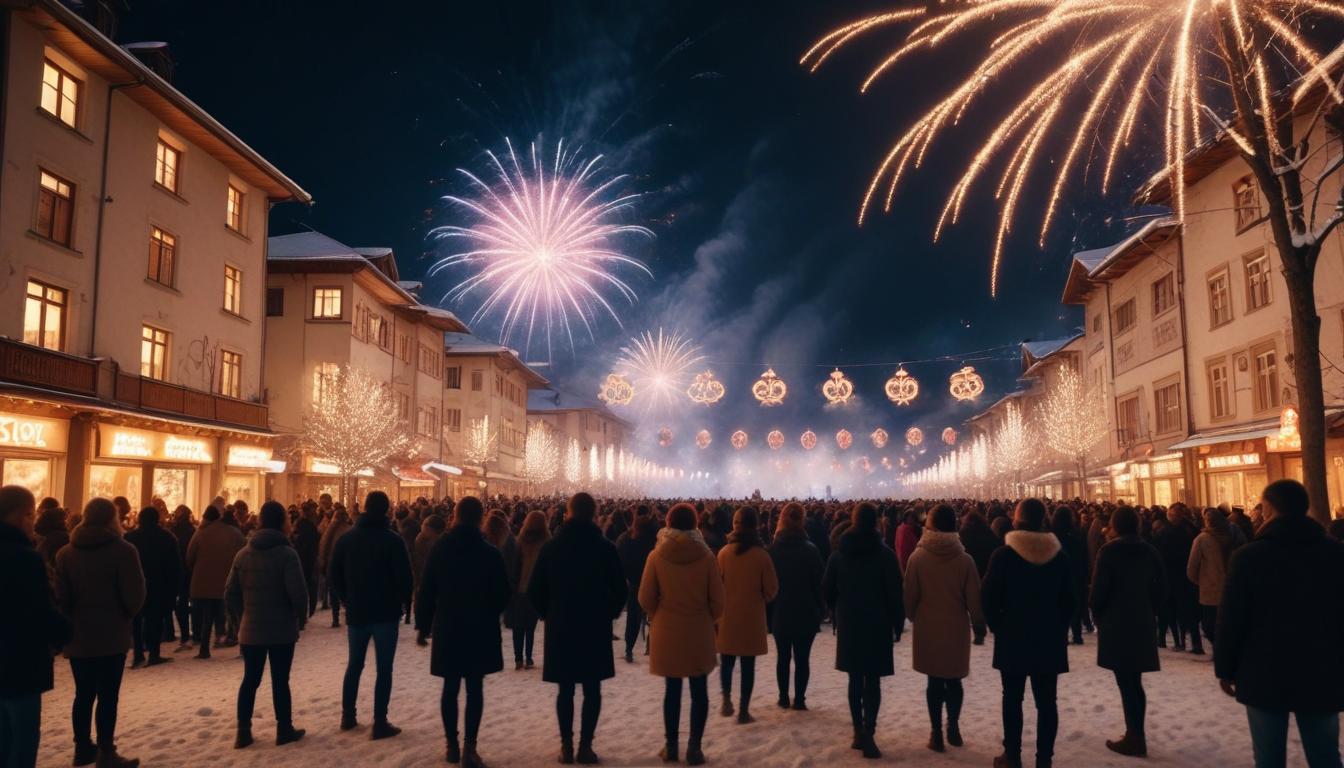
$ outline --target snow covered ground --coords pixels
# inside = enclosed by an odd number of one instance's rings
[[[269,766],[411,766],[442,763],[443,737],[438,707],[440,680],[428,674],[428,656],[404,626],[398,652],[390,719],[405,732],[389,741],[368,740],[373,680],[372,646],[362,680],[358,731],[339,732],[340,692],[345,656],[344,631],[315,625],[300,640],[292,681],[296,725],[308,729],[300,743],[276,748],[268,676],[257,696],[256,744],[243,752],[233,750],[235,700],[243,665],[233,649],[222,649],[209,661],[196,661],[183,651],[172,664],[127,672],[122,690],[118,742],[123,755],[141,757],[144,766],[263,765]],[[1061,722],[1054,764],[1067,767],[1142,766],[1250,766],[1250,747],[1244,709],[1218,691],[1209,658],[1163,651],[1163,672],[1146,676],[1150,757],[1146,762],[1118,757],[1107,751],[1102,742],[1124,732],[1119,696],[1110,674],[1095,667],[1094,635],[1082,647],[1071,646],[1071,671],[1060,683]],[[827,626],[814,647],[809,713],[777,710],[773,654],[758,661],[753,725],[740,725],[717,714],[717,677],[711,679],[711,714],[704,747],[711,765],[764,766],[870,765],[851,750],[844,676],[833,670],[834,640]],[[927,766],[988,766],[1000,748],[999,681],[991,666],[991,643],[974,649],[962,727],[967,746],[938,755],[925,749],[928,733],[923,677],[910,670],[908,633],[897,652],[898,674],[884,680],[878,739],[886,763]],[[492,767],[554,765],[558,742],[553,710],[554,686],[541,682],[541,636],[538,632],[536,670],[504,672],[488,677],[480,751]],[[661,680],[648,675],[645,659],[637,655],[634,666],[617,659],[617,677],[604,685],[604,710],[595,747],[606,765],[639,766],[660,764],[656,755],[662,741]],[[72,749],[68,715],[73,690],[68,664],[58,659],[56,690],[44,696],[41,766],[69,765]],[[1027,693],[1026,759],[1031,765],[1034,716]],[[1294,731],[1288,765],[1305,765]],[[511,662],[508,632],[504,657]]]

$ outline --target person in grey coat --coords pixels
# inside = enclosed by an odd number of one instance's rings
[[[308,615],[308,590],[301,562],[284,530],[287,518],[284,507],[277,502],[267,501],[260,510],[260,527],[251,536],[246,546],[237,553],[227,577],[224,594],[226,609],[239,626],[239,641],[244,662],[244,673],[237,704],[238,727],[235,748],[240,749],[252,744],[251,722],[256,694],[268,659],[270,660],[273,703],[277,722],[277,746],[298,741],[306,731],[293,727],[289,676],[298,637]]]

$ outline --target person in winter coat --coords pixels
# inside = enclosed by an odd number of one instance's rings
[[[417,595],[423,578],[424,569],[430,552],[445,530],[444,518],[435,514],[427,517],[423,522],[420,532],[417,536],[411,551],[412,575]]]
[[[523,525],[516,539],[516,545],[504,553],[510,581],[512,596],[510,603],[504,614],[504,625],[512,631],[515,670],[534,669],[533,654],[535,631],[539,616],[537,610],[528,596],[528,588],[539,554],[550,537],[545,514],[537,509],[526,515]]]
[[[715,559],[697,527],[697,513],[690,504],[680,503],[668,510],[665,527],[658,532],[657,545],[647,559],[639,590],[639,604],[650,620],[650,673],[666,678],[663,705],[665,744],[659,755],[667,763],[678,759],[680,720],[683,678],[688,679],[690,692],[690,734],[686,754],[687,765],[704,764],[702,741],[708,714],[707,676],[715,667],[715,623],[723,614],[725,602],[724,588]]]
[[[1185,650],[1188,634],[1190,653],[1204,654],[1203,644],[1198,628],[1193,625],[1190,607],[1195,599],[1195,587],[1185,579],[1172,579],[1169,585],[1166,603],[1163,607],[1163,615],[1167,618],[1175,638],[1175,650]],[[1191,556],[1194,534],[1185,523],[1179,509],[1174,507],[1167,511],[1165,526],[1154,526],[1153,544],[1161,556],[1166,573],[1180,574],[1185,569]]]
[[[758,513],[754,507],[744,506],[736,511],[726,545],[718,553],[717,560],[725,591],[725,605],[716,640],[716,648],[720,656],[720,678],[722,694],[721,716],[731,716],[734,712],[731,693],[734,668],[740,657],[742,674],[741,696],[737,722],[743,724],[754,722],[749,709],[754,686],[756,657],[767,653],[767,604],[774,600],[778,589],[777,576],[771,559],[760,538]]]
[[[1046,768],[1052,764],[1054,743],[1058,728],[1057,676],[1068,671],[1067,645],[1069,624],[1073,613],[1073,588],[1069,564],[1057,538],[1044,530],[1046,509],[1039,499],[1027,498],[1018,503],[1013,517],[1014,530],[1005,535],[1006,545],[993,554],[981,588],[982,606],[989,629],[994,635],[993,665],[1001,674],[1004,752],[994,759],[995,768],[1021,768],[1022,705],[1026,684],[1030,680],[1037,711],[1036,766]]]
[[[959,718],[964,698],[962,679],[968,676],[972,627],[985,624],[980,599],[980,578],[973,559],[965,550],[957,531],[956,513],[950,506],[943,504],[932,509],[926,520],[926,529],[907,565],[903,589],[905,608],[913,623],[913,669],[927,676],[926,697],[931,725],[930,750],[944,752],[943,709],[947,711],[946,742],[957,748],[964,744],[959,728]]]
[[[827,565],[823,578],[823,594],[834,616],[837,631],[836,670],[848,673],[848,699],[854,734],[853,749],[860,749],[865,759],[881,758],[874,736],[881,698],[880,677],[894,675],[894,641],[899,639],[905,622],[902,579],[896,555],[882,543],[877,526],[877,509],[869,502],[854,506],[849,528],[839,541],[838,546]]]
[[[973,509],[962,518],[959,534],[964,548],[973,560],[980,578],[987,572],[989,560],[995,550],[1003,545],[1002,538],[992,530],[990,525],[980,511]],[[983,645],[987,632],[987,627],[982,623],[972,625],[974,645]]]
[[[1261,497],[1265,520],[1253,541],[1237,550],[1231,557],[1220,606],[1214,645],[1214,671],[1224,692],[1246,706],[1256,767],[1285,764],[1289,714],[1294,714],[1308,766],[1340,766],[1339,714],[1344,708],[1344,610],[1344,545],[1327,537],[1321,526],[1308,516],[1307,490],[1294,480],[1278,480],[1265,488]]]
[[[326,585],[326,596],[332,611],[332,627],[337,629],[340,625],[341,600],[333,589],[330,570],[336,542],[352,529],[351,517],[343,508],[337,507],[320,539],[317,564],[318,572]]]
[[[165,617],[171,616],[181,578],[177,539],[159,525],[159,510],[151,506],[141,510],[138,517],[138,528],[126,534],[125,539],[135,547],[138,553],[146,584],[146,598],[133,626],[133,669],[147,664],[151,666],[173,661],[161,655],[160,648]]]
[[[356,705],[360,680],[370,640],[374,643],[376,672],[374,692],[374,718],[370,737],[375,740],[396,736],[401,730],[387,721],[393,680],[393,668],[401,618],[412,603],[413,580],[409,555],[404,542],[389,522],[390,500],[383,491],[372,491],[366,497],[363,511],[354,527],[334,543],[329,570],[332,593],[338,602],[346,605],[349,656],[343,682],[341,730],[351,730],[357,726]]]
[[[1098,666],[1112,671],[1120,691],[1126,729],[1124,737],[1116,741],[1106,740],[1107,749],[1122,755],[1142,757],[1147,755],[1145,723],[1146,698],[1141,674],[1160,670],[1156,641],[1156,612],[1166,597],[1167,579],[1161,557],[1156,550],[1139,536],[1139,517],[1131,507],[1123,506],[1112,515],[1111,522],[1114,538],[1099,550],[1090,597],[1090,601],[1098,632]]]
[[[179,565],[179,581],[174,608],[178,628],[179,650],[191,648],[192,638],[191,604],[190,597],[190,570],[187,564],[187,553],[196,528],[192,520],[192,511],[184,505],[179,505],[174,511],[171,532],[176,540]]]
[[[904,573],[909,557],[915,551],[920,535],[916,512],[912,509],[907,509],[902,516],[902,520],[895,533],[895,550],[902,573]]]
[[[1213,644],[1216,637],[1217,611],[1222,597],[1228,561],[1237,545],[1234,529],[1221,509],[1211,507],[1204,510],[1205,529],[1195,538],[1186,568],[1187,579],[1197,587],[1200,610],[1200,623],[1205,637]]]
[[[655,545],[658,528],[657,521],[648,514],[636,518],[632,527],[620,536],[616,543],[627,585],[626,618],[624,633],[625,652],[623,657],[627,663],[634,663],[633,650],[644,620],[644,614],[638,602],[638,593],[646,562]]]
[[[70,639],[70,625],[54,606],[44,557],[35,550],[32,539],[35,516],[35,498],[25,487],[11,485],[0,487],[0,583],[5,587],[0,593],[0,615],[6,618],[0,625],[0,734],[0,765],[28,768],[37,764],[41,729],[41,694],[53,688],[53,653]]]
[[[114,746],[119,695],[126,655],[131,646],[132,622],[145,601],[145,582],[136,549],[122,538],[117,508],[105,498],[92,498],[84,508],[81,524],[72,533],[70,543],[57,554],[55,572],[57,601],[72,626],[72,637],[64,647],[64,655],[69,659],[76,692],[71,716],[75,740],[74,765],[87,765],[97,762],[99,767],[134,768],[140,761],[121,757]],[[91,720],[96,722],[97,743],[90,739]]]
[[[561,739],[560,763],[597,764],[599,760],[592,747],[601,708],[601,681],[615,676],[611,642],[612,622],[619,616],[627,598],[625,577],[617,550],[594,522],[598,505],[590,494],[577,493],[569,500],[564,523],[553,539],[543,542],[525,593],[546,624],[543,681],[558,684],[556,711]],[[573,731],[575,687],[582,687],[583,693],[579,746],[575,753]],[[530,513],[519,538],[520,548],[528,546],[526,534],[535,514],[544,532],[544,516],[537,512]]]
[[[58,506],[51,506],[39,512],[34,528],[34,532],[37,538],[37,551],[42,555],[48,566],[54,566],[55,556],[58,551],[69,542],[69,532],[67,526],[67,511]]]
[[[317,523],[317,505],[309,501],[303,505],[299,516],[292,526],[291,543],[298,556],[303,570],[308,596],[308,617],[314,616],[317,609],[319,593],[319,578],[318,557],[322,539]]]
[[[455,508],[453,528],[433,545],[415,602],[416,644],[424,648],[432,634],[430,674],[445,679],[440,704],[447,745],[446,756],[449,763],[461,762],[468,768],[482,768],[484,764],[477,750],[477,738],[484,707],[483,676],[502,671],[500,616],[512,597],[502,554],[484,538],[481,529],[484,509],[479,499],[470,496],[462,499]],[[458,693],[466,682],[465,741],[459,749],[458,732]],[[463,584],[472,584],[472,589],[462,589]]]
[[[1070,623],[1072,642],[1079,645],[1083,643],[1082,631],[1084,620],[1088,612],[1088,585],[1091,568],[1088,556],[1086,539],[1078,532],[1074,510],[1066,504],[1056,507],[1051,517],[1050,528],[1060,542],[1063,553],[1067,559],[1070,571],[1070,582],[1073,588],[1073,602],[1074,610]]]
[[[308,593],[300,559],[285,533],[286,512],[278,502],[268,501],[259,509],[259,526],[250,536],[246,546],[237,553],[227,578],[225,592],[227,610],[237,623],[244,672],[238,695],[236,750],[253,744],[251,723],[256,695],[266,663],[270,661],[272,694],[277,725],[276,745],[299,741],[306,732],[293,726],[289,677],[297,641],[308,616]]]
[[[777,652],[776,674],[780,708],[790,708],[789,689],[790,664],[794,670],[794,695],[791,706],[795,710],[807,710],[806,695],[810,677],[810,652],[826,611],[822,585],[824,563],[817,549],[806,534],[803,507],[796,502],[789,502],[781,512],[775,534],[769,549],[779,586],[770,617],[770,631],[774,638]]]
[[[237,553],[244,545],[245,540],[239,529],[222,521],[216,507],[211,506],[205,511],[202,525],[192,537],[187,554],[187,566],[191,573],[190,594],[195,611],[194,620],[199,633],[197,658],[210,659],[210,633],[212,628],[217,630],[216,647],[221,647],[218,630],[224,621],[223,597],[227,576]]]
[[[804,526],[809,540],[817,549],[823,563],[828,561],[832,548],[827,524],[819,509],[810,513]]]

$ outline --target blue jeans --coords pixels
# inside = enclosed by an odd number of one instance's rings
[[[31,768],[36,765],[40,734],[41,712],[41,694],[0,696],[0,768]]]
[[[391,694],[394,660],[398,639],[400,622],[395,620],[390,622],[361,625],[347,625],[349,656],[343,684],[342,703],[343,713],[353,716],[356,711],[356,702],[360,680],[370,639],[374,640],[376,676],[374,691],[374,721],[386,721]]]
[[[1295,715],[1307,763],[1310,768],[1341,768],[1341,759],[1339,745],[1339,713],[1310,713],[1300,712]],[[1256,768],[1284,768],[1286,760],[1289,712],[1263,709],[1247,706],[1247,710]]]

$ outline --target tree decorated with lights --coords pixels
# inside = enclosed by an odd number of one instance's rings
[[[564,479],[572,486],[577,487],[580,482],[582,465],[580,444],[577,439],[571,438],[567,447],[564,464]]]
[[[380,468],[392,457],[405,453],[411,444],[409,435],[390,387],[360,368],[347,365],[323,381],[318,394],[304,421],[304,433],[300,441],[304,450],[335,467],[341,479],[339,496],[344,499],[355,491],[351,482],[359,473]]]
[[[1039,410],[1039,423],[1045,442],[1050,448],[1073,462],[1078,473],[1080,489],[1085,482],[1088,460],[1093,450],[1106,435],[1108,428],[1106,416],[1099,398],[1089,396],[1081,377],[1071,366],[1066,365],[1061,367],[1054,384],[1048,389]]]
[[[1025,419],[1020,408],[1015,404],[1011,403],[1006,407],[1004,419],[994,436],[992,449],[994,467],[1001,476],[1011,479],[1013,495],[1020,493],[1021,471],[1032,462],[1036,449],[1036,437],[1030,423]]]
[[[560,450],[555,437],[542,422],[534,422],[529,425],[524,444],[524,476],[531,484],[542,484],[555,479],[560,469]]]
[[[471,420],[469,425],[463,450],[463,454],[467,462],[480,468],[483,480],[483,484],[488,471],[487,464],[498,459],[498,442],[497,431],[491,428],[489,415],[480,418]]]

